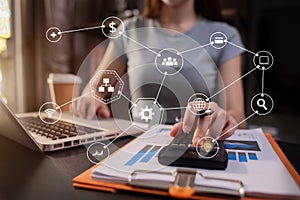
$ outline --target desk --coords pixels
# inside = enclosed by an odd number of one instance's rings
[[[78,199],[82,200],[87,199],[91,200],[95,199],[99,200],[99,199],[103,200],[107,199],[112,200],[117,199],[166,199],[166,197],[162,197],[151,195],[147,195],[125,192],[121,192],[117,194],[112,194],[107,192],[79,189],[72,187],[72,179],[79,174],[92,166],[86,157],[86,148],[83,146],[50,153],[36,153],[14,142],[0,136],[0,199],[9,200],[26,200],[28,199],[33,200],[37,199],[41,200],[54,199],[70,199],[74,200]],[[293,159],[295,168],[299,170],[300,165],[299,160],[296,156],[296,153],[299,152],[299,145],[291,145],[284,143],[278,143],[283,147],[283,150],[293,154],[287,156]],[[131,137],[127,137],[125,138],[119,139],[114,143],[119,147],[125,144],[133,138]],[[113,151],[117,149],[116,148],[109,150]]]

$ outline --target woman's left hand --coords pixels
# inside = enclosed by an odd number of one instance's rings
[[[194,134],[193,141],[193,145],[197,145],[199,140],[204,137],[207,136],[211,137],[215,139],[222,140],[232,135],[237,128],[237,122],[235,118],[228,112],[218,106],[218,104],[214,102],[210,102],[210,108],[215,112],[211,115],[199,118],[192,112],[188,108],[186,110],[183,121],[178,123],[174,125],[170,133],[170,135],[174,137],[177,133],[181,131],[181,126],[184,133],[188,133],[192,130],[195,120],[197,120],[197,125]]]

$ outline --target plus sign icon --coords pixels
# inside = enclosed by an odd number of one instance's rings
[[[62,35],[62,31],[58,28],[56,27],[53,27],[49,28],[46,32],[46,39],[50,42],[57,42],[61,39]]]

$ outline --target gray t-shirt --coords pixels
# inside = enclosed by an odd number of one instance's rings
[[[183,53],[184,64],[179,73],[171,76],[167,75],[165,78],[162,89],[158,96],[158,102],[164,107],[182,107],[186,106],[190,96],[196,93],[203,93],[209,97],[217,91],[222,85],[218,71],[218,67],[228,60],[242,53],[242,49],[227,44],[223,49],[216,49],[209,45],[203,48],[198,48],[199,46],[208,44],[210,40],[210,36],[215,32],[221,32],[225,34],[230,42],[243,47],[238,31],[234,28],[226,23],[210,21],[201,17],[197,21],[191,29],[184,33],[180,33],[162,28],[157,20],[151,19],[147,19],[140,17],[136,17],[124,21],[125,27],[125,35],[112,40],[115,46],[115,52],[128,66],[127,71],[129,79],[130,98],[134,101],[138,98],[156,98],[164,75],[155,67],[155,61],[157,53],[166,48],[171,48]],[[173,123],[175,118],[180,118],[185,110],[171,110],[167,112],[167,122]]]

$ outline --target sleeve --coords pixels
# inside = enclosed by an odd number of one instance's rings
[[[218,60],[217,66],[221,66],[224,63],[230,59],[233,58],[238,55],[242,54],[245,50],[243,49],[244,47],[243,43],[242,43],[240,35],[236,28],[233,27],[226,24],[224,26],[224,33],[226,34],[228,42],[226,46],[221,50],[220,56]],[[230,44],[231,43],[233,44]],[[240,47],[242,48],[239,48]]]
[[[116,38],[111,38],[109,39],[109,43],[112,43],[113,47],[114,54],[116,58],[121,59],[122,62],[126,63],[127,61],[127,57],[125,53],[124,41],[122,35]],[[120,29],[120,25],[117,30],[118,32]]]
[[[126,52],[128,52],[128,39],[122,35],[116,38],[112,38],[110,39],[110,43],[113,43],[114,51],[115,54],[117,58],[121,59],[122,62],[127,63],[128,60]],[[132,29],[136,28],[137,18],[135,17],[133,18],[125,19],[123,22],[124,25],[124,29],[123,34],[127,34],[127,31]],[[120,24],[117,29],[118,33],[122,28]]]

